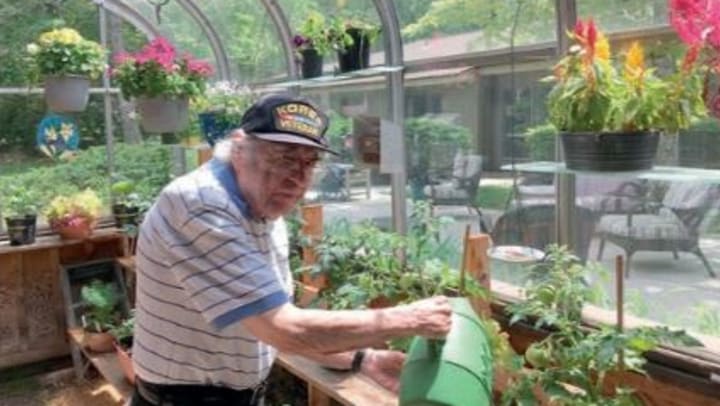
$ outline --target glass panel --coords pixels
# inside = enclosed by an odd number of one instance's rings
[[[330,125],[327,135],[332,147],[339,152],[338,156],[326,154],[325,159],[316,171],[313,186],[306,196],[306,200],[322,201],[327,224],[345,219],[355,223],[368,220],[387,230],[392,230],[390,175],[380,173],[378,169],[362,164],[355,154],[353,146],[357,139],[353,134],[358,134],[379,124],[379,119],[387,119],[388,101],[384,87],[384,78],[377,78],[382,85],[370,87],[366,86],[354,86],[330,87],[303,90],[303,95],[316,102],[330,116]]]
[[[194,2],[204,13],[221,38],[231,64],[231,75],[235,80],[245,84],[262,80],[266,81],[274,79],[281,80],[286,77],[287,69],[285,59],[275,26],[264,8],[258,0],[240,0],[231,2],[213,1]]]
[[[608,32],[627,30],[653,26],[664,25],[668,24],[667,5],[667,0],[637,0],[633,1],[617,0],[613,0],[600,2],[592,0],[577,0],[577,10],[579,18],[583,18],[593,17],[603,31]]]
[[[478,0],[444,0],[436,1],[425,0],[421,1],[399,1],[395,2],[402,30],[405,61],[439,58],[494,49],[510,47],[510,37],[513,33],[512,27],[516,24],[514,42],[516,46],[547,42],[555,40],[555,16],[554,1],[544,0],[523,3],[519,2]]]

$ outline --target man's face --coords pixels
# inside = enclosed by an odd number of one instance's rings
[[[252,210],[253,215],[261,218],[274,219],[289,213],[297,203],[304,195],[311,183],[313,170],[319,160],[319,150],[308,146],[304,146],[271,142],[255,139],[245,141],[244,147],[236,152],[233,156],[233,162],[241,188]]]

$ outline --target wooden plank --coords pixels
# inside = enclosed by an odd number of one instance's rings
[[[22,278],[21,267],[21,259],[19,254],[0,256],[0,293],[0,354],[12,353],[20,350],[21,338],[19,323],[23,309],[21,295]]]
[[[301,208],[303,222],[302,233],[311,239],[313,244],[322,237],[323,229],[323,216],[322,205],[306,205]],[[328,283],[326,275],[311,276],[307,270],[303,274],[301,279],[304,284],[313,286],[319,289],[326,287]],[[303,266],[310,266],[316,262],[316,254],[312,246],[307,247],[303,247]]]
[[[197,149],[197,162],[198,166],[203,165],[203,164],[211,159],[213,154],[213,149],[210,147],[204,147]]]
[[[107,389],[108,394],[117,402],[121,402],[129,398],[134,390],[131,384],[126,380],[119,363],[115,352],[103,353],[95,353],[88,350],[82,346],[83,340],[83,330],[79,328],[68,329],[68,334],[71,340],[71,344],[79,347],[85,356],[108,382],[110,385]]]
[[[464,269],[471,275],[484,287],[490,292],[489,262],[487,252],[490,242],[490,237],[485,234],[475,234],[468,237],[466,242],[464,262]],[[487,317],[491,317],[490,301],[479,298],[470,299],[471,304],[477,313]]]
[[[115,258],[115,259],[122,268],[127,270],[131,272],[135,272],[135,256],[133,255],[131,256],[127,256]]]
[[[277,364],[307,382],[310,390],[323,392],[328,396],[344,405],[352,406],[356,405],[389,406],[398,404],[398,400],[396,395],[374,383],[368,377],[357,373],[333,371],[323,367],[314,362],[298,356],[280,353],[277,359]]]
[[[92,235],[87,240],[63,240],[57,235],[38,237],[34,244],[18,246],[10,246],[8,241],[0,243],[0,255],[8,253],[15,253],[32,251],[76,245],[81,244],[86,241],[91,241],[95,242],[99,241],[115,239],[123,237],[122,233],[119,229],[113,228],[107,228],[103,229],[98,229],[94,230]]]

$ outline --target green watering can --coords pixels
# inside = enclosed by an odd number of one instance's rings
[[[416,336],[410,346],[400,379],[401,383],[399,398],[399,406],[483,406],[492,404],[493,359],[489,341],[477,315],[466,298],[452,298],[451,303],[453,308],[452,327],[445,341],[431,340]]]

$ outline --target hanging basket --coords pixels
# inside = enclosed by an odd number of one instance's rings
[[[631,171],[652,169],[659,141],[659,132],[646,132],[620,133],[595,133],[591,132],[579,133],[562,132],[561,137],[567,169],[594,171]]]
[[[350,28],[345,32],[353,38],[353,44],[342,51],[338,51],[338,55],[339,69],[341,73],[367,68],[369,65],[370,45],[370,39],[366,33],[362,30],[354,28]]]
[[[89,93],[90,81],[87,77],[75,75],[64,75],[62,76],[49,76],[45,78],[45,98],[48,109],[54,112],[77,112],[84,111],[88,103]]]
[[[323,67],[323,56],[319,54],[317,50],[313,48],[303,49],[305,50],[300,51],[301,57],[301,70],[303,78],[311,78],[318,77],[322,75]]]
[[[151,133],[173,133],[181,131],[188,127],[189,109],[189,101],[188,97],[176,98],[161,97],[150,98],[140,97],[136,100],[136,106],[138,111],[141,116],[141,125],[144,131]]]

